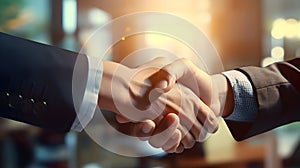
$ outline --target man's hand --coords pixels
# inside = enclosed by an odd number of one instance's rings
[[[167,64],[168,59],[159,58],[145,64],[137,68],[132,69],[117,63],[107,61],[103,62],[103,77],[99,95],[98,105],[102,109],[113,111],[121,118],[124,120],[136,123],[148,120],[152,120],[159,121],[163,119],[164,123],[170,123],[168,128],[167,135],[161,137],[159,142],[164,142],[168,141],[167,146],[161,145],[152,140],[154,146],[170,150],[170,148],[177,149],[182,149],[193,145],[194,141],[190,133],[186,133],[185,137],[180,145],[181,136],[181,132],[177,129],[179,124],[179,120],[171,116],[171,121],[168,119],[169,113],[178,113],[177,109],[165,108],[169,102],[165,99],[157,99],[160,94],[159,90],[152,91],[155,81],[148,79],[163,66]],[[156,132],[161,132],[160,130],[165,130],[166,126],[156,128]],[[150,124],[150,128],[148,124],[148,131],[151,131],[153,125]],[[180,103],[180,96],[175,100]],[[173,139],[169,138],[173,136]]]
[[[169,152],[180,152],[185,148],[191,148],[194,144],[196,140],[200,141],[205,138],[206,133],[215,131],[217,126],[217,119],[210,110],[193,91],[180,84],[173,85],[172,88],[165,93],[157,86],[164,88],[166,85],[160,78],[156,78],[154,74],[157,74],[162,67],[168,64],[168,60],[161,58],[151,61],[138,68],[131,69],[119,64],[110,62],[104,62],[104,73],[98,100],[100,108],[112,111],[117,112],[117,118],[119,122],[135,122],[137,128],[141,128],[141,132],[136,133],[143,139],[148,139],[151,145],[155,147],[160,147]],[[157,126],[154,130],[155,123]],[[177,114],[178,118],[174,118]]]
[[[228,116],[232,112],[233,108],[233,95],[232,90],[230,85],[224,76],[219,74],[211,76],[196,67],[193,63],[186,59],[180,59],[169,64],[160,69],[157,73],[150,77],[158,81],[160,80],[164,82],[158,82],[156,84],[165,83],[164,87],[157,85],[155,86],[161,89],[167,94],[178,84],[175,83],[180,83],[188,88],[201,99],[197,104],[198,113],[196,115],[198,120],[193,121],[195,122],[199,121],[202,127],[194,128],[190,130],[196,141],[201,141],[205,139],[206,132],[213,132],[218,128],[218,123],[211,124],[213,119],[222,116]],[[181,125],[188,125],[187,121],[188,122],[193,122],[191,121],[184,120],[179,115]],[[158,123],[156,123],[158,127],[163,127],[160,125],[167,125],[162,121]],[[147,123],[141,123],[146,127]],[[140,128],[137,132],[143,132]],[[169,119],[175,121],[175,119],[171,119],[172,115]],[[204,132],[202,128],[206,128]],[[155,127],[152,122],[152,127]],[[192,94],[189,92],[188,96]],[[188,113],[187,111],[184,112]]]
[[[101,86],[99,103],[100,107],[117,112],[117,120],[121,123],[130,122],[135,122],[136,133],[142,140],[149,140],[150,144],[155,147],[161,147],[168,152],[182,152],[184,148],[190,148],[194,145],[195,141],[203,141],[207,133],[215,132],[218,127],[217,117],[219,117],[224,106],[227,90],[227,80],[221,75],[210,76],[196,67],[190,60],[182,59],[172,62],[166,59],[158,58],[143,65],[143,66],[133,69],[128,68],[119,64],[113,63],[104,64],[104,68],[109,68],[112,73],[108,73],[104,70],[104,78]]]

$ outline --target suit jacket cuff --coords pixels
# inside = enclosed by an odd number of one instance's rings
[[[78,57],[74,70],[73,79],[73,99],[75,107],[77,113],[77,117],[75,119],[71,128],[71,130],[78,131],[82,131],[92,119],[94,115],[96,107],[97,107],[98,95],[100,87],[102,76],[102,64],[101,59],[84,55],[87,58]]]
[[[235,104],[234,109],[231,115],[223,119],[227,120],[241,122],[253,122],[256,117],[258,109],[258,106],[256,98],[254,94],[254,91],[250,81],[249,80],[246,75],[245,75],[241,72],[237,70],[233,70],[222,73],[226,76],[230,82],[233,89],[234,94],[234,98]]]

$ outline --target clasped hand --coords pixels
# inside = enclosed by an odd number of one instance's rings
[[[100,108],[116,112],[117,121],[122,124],[130,122],[134,123],[134,131],[136,136],[143,140],[148,140],[153,147],[161,148],[167,152],[172,153],[174,152],[179,153],[186,149],[193,147],[195,142],[205,140],[207,133],[214,133],[218,128],[218,119],[224,108],[224,103],[226,96],[226,79],[221,75],[215,75],[211,76],[199,69],[190,61],[186,59],[181,59],[173,61],[166,58],[157,58],[139,67],[132,69],[120,64],[109,62],[103,62],[104,72],[98,102]]]

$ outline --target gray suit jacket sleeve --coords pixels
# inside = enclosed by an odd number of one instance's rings
[[[300,57],[295,59],[287,62],[276,63],[264,68],[254,67],[246,67],[237,69],[246,75],[251,82],[254,89],[255,95],[257,99],[259,109],[256,117],[254,121],[248,123],[244,122],[230,121],[225,120],[233,136],[237,140],[242,140],[247,138],[270,130],[277,127],[293,122],[300,120]]]
[[[0,117],[7,118],[27,123],[59,132],[64,132],[69,131],[76,116],[72,95],[72,82],[73,70],[78,54],[68,51],[50,46],[11,36],[6,34],[0,33],[0,39],[1,43],[0,48],[0,80]]]

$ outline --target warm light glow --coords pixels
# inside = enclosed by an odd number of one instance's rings
[[[284,57],[284,49],[281,47],[274,47],[271,52],[272,57],[278,60],[282,61]]]
[[[273,22],[273,27],[271,31],[271,34],[273,38],[277,39],[281,39],[285,37],[288,38],[296,38],[296,37],[300,38],[300,24],[297,20],[292,18],[285,20],[281,18],[277,19]]]
[[[201,5],[200,5],[203,10],[209,10],[210,8],[211,3],[210,0],[204,0],[200,1]]]
[[[284,35],[288,38],[292,38],[296,37],[297,33],[297,31],[300,31],[300,30],[297,30],[296,27],[298,22],[296,21],[298,20],[293,19],[289,19],[287,20],[286,21],[286,35]]]
[[[282,39],[285,35],[285,29],[286,21],[284,19],[280,18],[278,19],[276,19],[273,23],[273,28],[271,33],[274,38],[277,39]]]
[[[149,34],[145,36],[145,41],[147,45],[154,46],[165,46],[167,44],[171,44],[167,42],[170,42],[170,39],[166,36],[165,36],[158,34]]]
[[[126,40],[126,37],[122,37],[121,40],[124,41]]]
[[[126,32],[130,32],[131,31],[131,27],[126,27],[125,30]]]
[[[97,8],[93,8],[89,10],[88,17],[89,21],[92,26],[98,26],[102,25],[109,20],[110,16],[105,12]]]
[[[205,24],[209,24],[211,21],[211,14],[208,12],[202,12],[204,13],[200,13],[199,16],[201,23]]]
[[[297,38],[300,38],[300,20],[299,20],[296,26],[296,34]]]
[[[262,62],[262,66],[265,67],[273,63],[277,62],[278,61],[271,57],[266,57]]]

